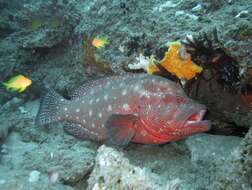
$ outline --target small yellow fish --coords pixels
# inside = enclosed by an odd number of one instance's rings
[[[8,81],[7,82],[3,82],[3,84],[6,88],[8,90],[22,92],[29,86],[32,84],[32,80],[31,80],[28,78],[22,75],[18,75],[13,77]]]
[[[94,38],[92,41],[92,46],[93,46],[99,49],[105,47],[105,45],[108,45],[110,43],[106,37],[102,37],[100,38]]]

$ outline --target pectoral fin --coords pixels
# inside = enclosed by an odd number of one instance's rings
[[[110,116],[105,125],[105,127],[106,127],[109,139],[110,141],[111,139],[112,143],[119,145],[127,145],[131,140],[134,136],[136,131],[135,124],[138,119],[138,117],[131,114],[126,115],[118,114],[114,114]]]
[[[26,89],[26,87],[22,87],[17,91],[21,93],[22,92]]]

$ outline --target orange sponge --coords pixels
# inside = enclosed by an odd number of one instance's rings
[[[172,42],[169,48],[164,57],[159,64],[166,69],[166,70],[175,75],[180,79],[190,80],[190,79],[194,78],[197,74],[202,72],[203,68],[195,64],[191,59],[191,58],[190,54],[186,53],[185,49],[180,42]],[[160,70],[158,68],[154,63],[150,63],[148,68],[147,71],[150,75]]]

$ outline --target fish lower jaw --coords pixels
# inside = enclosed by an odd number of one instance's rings
[[[197,123],[199,121],[187,121],[186,124],[190,124]]]
[[[211,129],[211,122],[208,120],[201,120],[199,121],[186,121],[184,125],[184,127],[193,128],[191,129],[196,128],[194,129],[198,128],[200,132],[202,132],[207,131]]]

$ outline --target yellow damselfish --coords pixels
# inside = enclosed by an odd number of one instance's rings
[[[108,45],[110,43],[106,37],[102,37],[100,38],[94,38],[92,41],[92,46],[93,46],[99,49],[105,47],[105,45]]]
[[[11,78],[11,79],[6,82],[3,82],[3,84],[6,88],[8,90],[22,92],[29,86],[32,84],[32,80],[31,80],[28,78],[22,75],[18,75]]]
[[[195,64],[191,59],[191,58],[190,54],[186,53],[186,51],[183,45],[179,42],[172,42],[170,45],[168,50],[165,54],[164,58],[157,64],[159,64],[164,68],[171,73],[175,75],[180,79],[189,80],[195,77],[197,74],[202,72],[203,68]],[[159,71],[159,69],[156,65],[156,64],[152,62],[147,69],[148,74],[154,74],[154,73]]]

